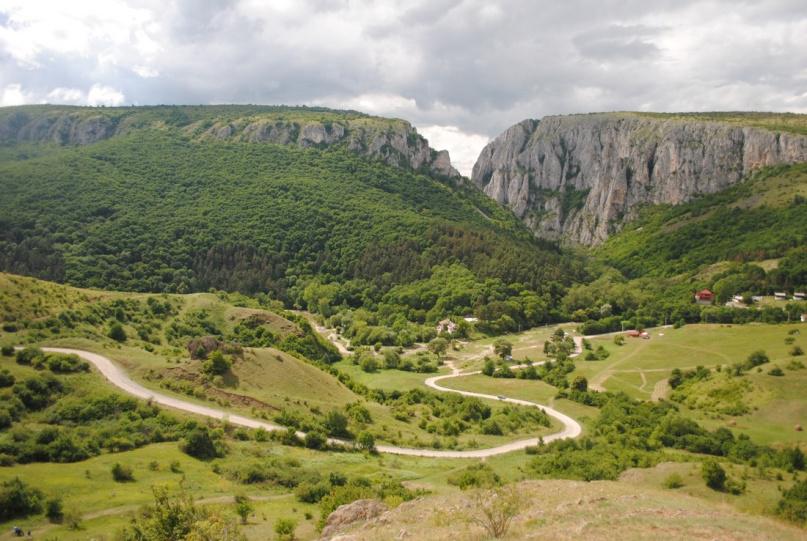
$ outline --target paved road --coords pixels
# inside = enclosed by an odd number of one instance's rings
[[[234,414],[221,410],[186,401],[146,388],[135,382],[121,369],[105,356],[87,351],[69,348],[43,347],[43,351],[55,353],[74,354],[93,364],[108,381],[127,393],[139,398],[171,408],[229,422],[231,424],[255,429],[262,428],[268,431],[287,430],[287,427]],[[580,436],[581,427],[575,420],[549,407],[528,401],[469,392],[442,387],[436,382],[451,378],[468,376],[479,372],[462,372],[452,367],[452,374],[429,378],[425,383],[430,387],[443,392],[452,392],[464,395],[496,400],[521,405],[539,408],[562,423],[565,427],[559,432],[548,435],[543,438],[544,442]],[[538,437],[517,441],[491,448],[462,451],[410,448],[385,445],[379,445],[375,448],[381,453],[438,458],[482,458],[507,453],[538,444]],[[331,438],[328,442],[335,445],[351,446],[352,442]],[[576,351],[574,355],[578,355],[581,350],[582,339],[575,337]],[[304,437],[304,433],[298,432],[299,437]]]

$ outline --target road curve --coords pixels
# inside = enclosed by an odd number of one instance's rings
[[[255,429],[262,428],[268,431],[287,431],[288,427],[250,418],[179,399],[147,388],[133,381],[126,373],[107,357],[96,353],[71,348],[41,347],[44,352],[67,354],[74,354],[93,364],[108,381],[130,395],[167,407],[203,416],[225,421],[231,424]],[[426,380],[425,385],[442,392],[448,392],[539,408],[562,423],[564,427],[562,431],[544,436],[543,441],[548,442],[560,439],[578,437],[581,432],[581,426],[575,420],[551,408],[529,401],[457,390],[439,386],[437,381],[476,374],[480,372],[462,372],[452,367],[452,374],[433,377]],[[523,449],[538,444],[539,437],[517,441],[491,448],[463,451],[411,448],[383,445],[377,445],[376,450],[381,453],[412,456],[439,458],[484,458]],[[329,444],[345,446],[352,446],[353,442],[329,437]],[[575,355],[579,354],[582,339],[575,338],[576,350]],[[298,436],[305,437],[305,433],[297,432]]]

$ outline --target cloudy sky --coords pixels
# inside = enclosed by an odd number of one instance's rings
[[[315,104],[404,118],[414,123],[436,148],[448,148],[459,169],[467,174],[483,144],[519,119],[555,114],[609,110],[765,110],[807,112],[807,0],[692,1],[688,0],[135,0],[0,0],[0,105],[44,102],[98,105],[181,103]]]

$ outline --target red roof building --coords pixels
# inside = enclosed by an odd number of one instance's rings
[[[696,302],[700,304],[712,304],[715,297],[714,293],[707,289],[702,290],[697,292],[694,296]]]

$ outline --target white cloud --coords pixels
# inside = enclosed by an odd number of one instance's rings
[[[75,104],[84,103],[85,99],[85,93],[79,89],[71,88],[57,87],[49,92],[46,97],[46,102],[56,104]]]
[[[20,84],[9,84],[5,86],[0,97],[0,106],[13,106],[27,104],[33,101],[30,94],[24,92]]]
[[[103,105],[110,106],[117,106],[123,104],[125,100],[125,97],[123,93],[112,87],[99,84],[94,84],[90,89],[87,96],[87,104],[93,106]]]
[[[434,125],[418,128],[419,132],[428,139],[430,146],[436,149],[448,149],[452,164],[463,175],[470,176],[472,168],[482,149],[490,140],[487,136],[464,132],[455,126],[441,126]]]
[[[133,67],[132,71],[142,78],[151,78],[158,77],[160,73],[158,70],[147,66],[142,66],[138,65]]]

